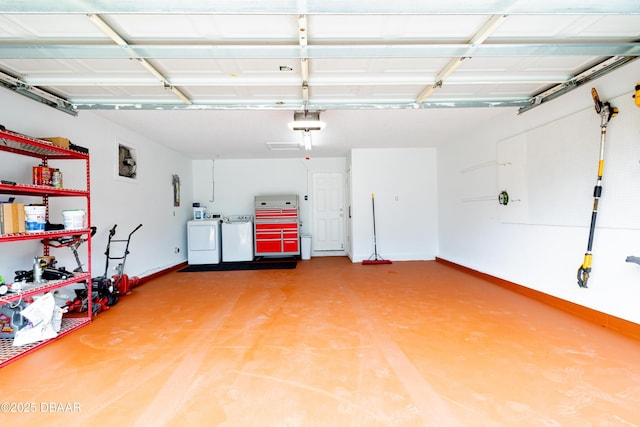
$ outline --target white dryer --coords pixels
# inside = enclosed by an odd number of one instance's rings
[[[253,220],[253,216],[249,215],[234,215],[222,222],[222,262],[241,261],[252,261],[254,257]]]
[[[205,220],[192,220],[188,221],[187,231],[188,245],[188,264],[216,264],[220,263],[221,257],[221,247],[220,220],[216,219],[209,219]]]

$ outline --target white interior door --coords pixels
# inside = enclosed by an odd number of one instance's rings
[[[344,251],[344,196],[343,173],[313,173],[313,213],[314,223],[312,237],[312,249],[315,251]]]

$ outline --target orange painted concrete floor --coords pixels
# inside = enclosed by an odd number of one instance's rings
[[[640,342],[608,330],[436,262],[395,262],[390,265],[362,266],[339,256],[299,261],[297,269],[166,274],[139,287],[89,325],[0,369],[0,386],[3,409],[0,425],[13,426],[401,426],[640,426]],[[19,403],[33,413],[6,413],[6,402]]]

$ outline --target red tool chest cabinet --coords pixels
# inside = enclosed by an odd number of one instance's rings
[[[255,249],[255,256],[294,256],[300,254],[298,195],[264,195],[256,196],[254,201],[255,209],[254,235]]]

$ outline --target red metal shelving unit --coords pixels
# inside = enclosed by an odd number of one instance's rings
[[[6,243],[19,241],[38,240],[44,241],[43,250],[43,255],[49,255],[48,239],[86,234],[87,242],[88,259],[91,259],[90,205],[90,167],[89,154],[56,146],[49,142],[5,130],[0,130],[0,151],[8,152],[18,155],[37,158],[42,166],[47,166],[49,160],[77,160],[85,162],[86,176],[86,188],[79,190],[21,183],[11,184],[0,184],[0,194],[18,196],[41,197],[48,214],[49,198],[54,197],[78,197],[86,199],[87,228],[78,230],[64,230],[7,234],[0,235],[0,243]],[[63,336],[91,322],[92,318],[91,295],[91,286],[87,286],[89,294],[87,314],[78,316],[63,316],[62,326],[56,338],[18,347],[13,347],[13,338],[0,338],[0,367],[7,365],[16,359],[36,350],[42,346]],[[88,261],[87,272],[75,274],[72,278],[64,280],[50,280],[45,283],[35,285],[27,283],[22,292],[3,295],[0,304],[10,303],[39,294],[43,294],[68,285],[85,281],[91,284],[91,267]]]

